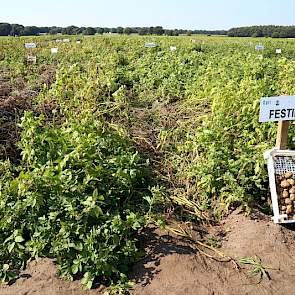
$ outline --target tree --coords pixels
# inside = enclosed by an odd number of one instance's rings
[[[125,34],[130,35],[132,33],[132,29],[128,27],[126,27],[126,29],[125,27],[123,31],[124,33]]]
[[[167,28],[164,32],[165,35],[169,36],[173,36],[173,30],[169,30]]]
[[[103,34],[104,33],[104,29],[102,28],[97,28],[96,31],[98,34]]]
[[[22,31],[22,35],[26,36],[30,36],[37,35],[39,32],[38,28],[35,26],[26,26]]]
[[[17,24],[12,24],[11,27],[10,35],[14,36],[17,35],[17,36],[22,35],[22,32],[24,28],[24,26]]]
[[[77,34],[79,28],[75,26],[69,26],[62,29],[62,34],[69,35],[73,35]]]
[[[84,35],[93,35],[97,32],[96,31],[95,29],[91,27],[87,27],[82,33]]]
[[[153,33],[154,35],[154,27],[149,27],[148,32],[148,34],[152,35]]]
[[[138,33],[140,35],[147,35],[148,33],[148,28],[139,28]]]
[[[56,26],[52,27],[49,29],[49,34],[53,34],[51,35],[57,34],[62,32],[62,28],[58,27],[54,27]]]
[[[47,33],[45,34],[49,33],[49,27],[38,27],[38,33]]]
[[[162,26],[158,26],[153,29],[153,34],[159,35],[163,35],[164,34],[164,30],[163,30]]]
[[[0,23],[0,36],[8,36],[10,33],[12,28],[10,24],[6,23]]]
[[[123,34],[124,30],[123,27],[118,27],[117,30],[118,35],[119,34]]]
[[[173,36],[178,36],[179,34],[179,30],[175,29],[173,31]]]
[[[279,38],[280,36],[279,32],[276,32],[276,31],[272,33],[271,37],[274,38]]]
[[[76,33],[77,34],[83,34],[83,31],[87,28],[83,27],[79,27],[81,28],[77,28]],[[95,30],[95,32],[96,32],[96,31]]]

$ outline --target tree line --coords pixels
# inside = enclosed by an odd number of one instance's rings
[[[197,30],[169,29],[165,29],[161,26],[149,27],[121,27],[113,28],[91,27],[80,27],[74,26],[62,27],[58,27],[54,26],[50,27],[25,26],[17,24],[0,23],[0,36],[27,36],[45,34],[50,34],[79,35],[77,34],[89,35],[109,33],[120,34],[129,34],[149,35],[153,34],[158,35],[164,35],[175,36],[184,34],[187,35],[199,34],[216,35],[226,35],[228,31],[222,30]]]
[[[227,33],[228,36],[235,37],[262,37],[283,38],[295,38],[295,26],[281,26],[270,25],[266,26],[257,26],[243,27],[231,28]]]
[[[202,34],[209,35],[227,35],[231,37],[261,37],[284,38],[295,38],[295,26],[274,26],[276,25],[258,26],[242,27],[232,28],[228,31],[224,30],[194,30],[172,29],[165,29],[161,26],[149,27],[120,27],[114,28],[92,27],[78,27],[76,26],[60,27],[53,26],[49,27],[25,26],[17,24],[0,23],[0,36],[27,36],[45,34],[52,34],[77,35],[81,34],[86,35],[102,34],[106,33],[123,34],[131,35],[129,34],[150,35],[166,35],[170,36]]]

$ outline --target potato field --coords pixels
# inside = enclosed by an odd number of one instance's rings
[[[238,208],[243,215],[252,214],[254,209],[270,218],[272,212],[269,197],[268,175],[263,153],[275,145],[276,123],[258,123],[260,97],[295,95],[295,44],[293,39],[239,38],[204,36],[103,36],[72,36],[0,37],[0,280],[4,283],[14,283],[30,261],[40,257],[54,259],[60,277],[70,280],[79,280],[87,290],[103,284],[109,294],[124,294],[132,288],[131,270],[146,254],[140,238],[151,228],[158,229],[193,240],[185,225],[197,232],[199,226],[216,226],[232,212]],[[213,238],[194,238],[199,250],[216,254],[218,243]],[[289,148],[295,148],[295,129],[291,123],[289,134]],[[37,48],[27,49],[25,43],[36,43]],[[264,50],[256,50],[255,45],[264,45]],[[153,42],[155,47],[145,45]]]

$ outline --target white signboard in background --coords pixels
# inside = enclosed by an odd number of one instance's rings
[[[52,54],[56,54],[58,52],[58,48],[51,48],[51,52]]]
[[[79,44],[82,42],[79,40],[77,40],[76,43]]]
[[[156,43],[148,42],[149,43],[145,43],[145,47],[148,48],[152,48],[157,46]]]
[[[56,43],[61,43],[63,41],[60,39],[56,39]]]
[[[65,43],[69,43],[71,41],[68,39],[63,39],[62,41]]]
[[[282,50],[280,49],[276,49],[276,53],[279,54],[281,54]]]
[[[278,97],[265,97],[261,98],[260,105],[260,112],[259,121],[261,122],[276,121],[280,121],[295,120],[295,96],[280,96]]]
[[[176,51],[177,47],[175,46],[170,46],[170,51]]]
[[[36,44],[34,43],[25,43],[25,48],[28,49],[36,48]]]
[[[264,46],[260,45],[256,45],[255,48],[257,50],[264,50]]]

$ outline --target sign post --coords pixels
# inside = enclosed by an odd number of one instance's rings
[[[278,124],[277,136],[276,141],[276,148],[280,149],[280,150],[288,148],[287,147],[288,133],[289,121],[279,121]]]

